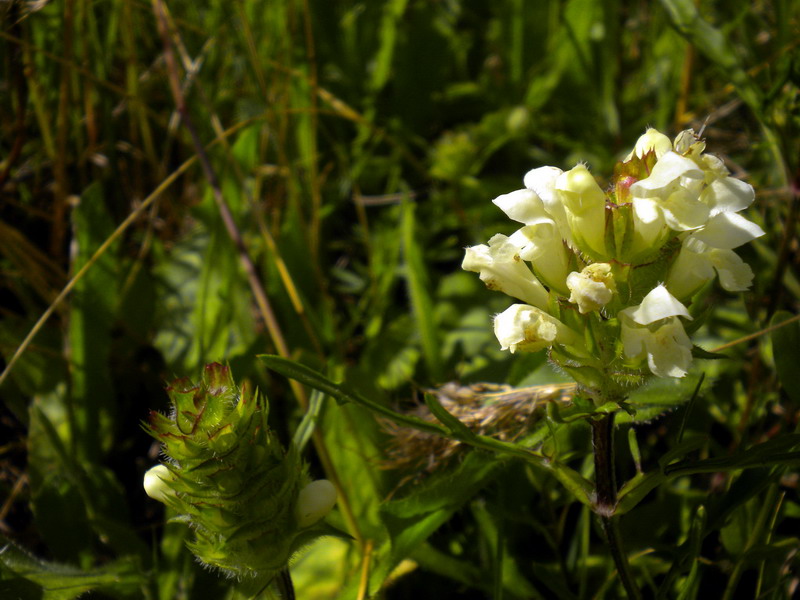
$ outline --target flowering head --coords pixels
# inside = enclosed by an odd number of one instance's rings
[[[500,196],[493,202],[522,227],[509,236],[496,235],[485,245],[467,248],[463,268],[478,272],[488,286],[528,303],[514,305],[495,317],[494,330],[502,348],[514,352],[550,348],[550,358],[573,374],[585,367],[593,372],[591,381],[581,382],[601,396],[619,395],[621,382],[642,381],[649,375],[683,378],[692,363],[692,346],[683,324],[691,318],[686,307],[698,290],[718,275],[722,287],[729,291],[746,291],[753,278],[752,271],[732,250],[764,233],[761,228],[738,213],[752,204],[754,193],[751,185],[731,177],[719,158],[704,153],[705,143],[690,130],[679,134],[674,141],[651,127],[640,139],[625,159],[616,165],[609,189],[603,189],[582,163],[565,172],[555,167],[539,167],[524,176],[525,189]]]
[[[173,407],[169,417],[153,411],[146,429],[161,443],[166,462],[150,469],[144,476],[144,489],[149,496],[165,504],[178,516],[173,519],[189,523],[195,537],[188,545],[200,561],[238,578],[258,578],[268,581],[287,564],[293,553],[316,537],[333,532],[319,522],[331,509],[337,497],[333,486],[325,480],[310,482],[305,467],[294,448],[285,451],[267,424],[267,402],[261,397],[235,385],[228,367],[215,363],[206,366],[201,383],[195,385],[185,379],[176,380],[167,388]]]

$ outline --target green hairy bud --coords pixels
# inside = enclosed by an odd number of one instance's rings
[[[215,363],[206,366],[200,384],[193,384],[187,379],[176,380],[167,389],[173,407],[169,417],[153,411],[145,429],[162,444],[165,463],[149,470],[144,479],[145,491],[153,498],[166,504],[176,515],[173,520],[187,523],[194,532],[194,539],[187,545],[202,563],[239,579],[252,578],[268,582],[286,566],[294,552],[317,537],[339,533],[321,522],[336,502],[335,488],[325,480],[310,482],[307,471],[295,448],[284,449],[267,425],[268,405],[263,397],[235,384],[228,367]]]

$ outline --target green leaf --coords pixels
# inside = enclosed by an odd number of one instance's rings
[[[705,350],[697,345],[693,345],[691,352],[693,358],[702,359],[715,360],[726,359],[731,358],[724,354],[712,352]]]
[[[40,588],[46,600],[71,600],[91,590],[104,589],[122,594],[131,594],[144,584],[145,578],[133,562],[125,560],[116,561],[101,568],[82,570],[76,567],[39,560],[13,545],[0,534],[0,542],[6,542],[0,549],[0,571],[4,576],[9,573],[34,584]]]
[[[647,384],[630,394],[627,401],[635,411],[635,418],[626,413],[620,413],[617,418],[617,423],[621,424],[629,422],[646,422],[675,409],[687,402],[695,392],[703,374],[694,372],[683,378],[653,378]],[[706,389],[713,384],[714,378],[704,377],[702,389]]]
[[[684,560],[691,560],[691,565],[689,574],[682,583],[682,588],[677,600],[691,600],[696,599],[700,582],[700,560],[701,548],[702,542],[705,536],[706,516],[705,506],[700,505],[696,510],[690,535],[688,553]]]
[[[110,370],[111,332],[117,310],[120,268],[116,255],[120,243],[114,243],[92,266],[74,288],[69,321],[71,384],[70,388],[72,417],[77,426],[76,447],[85,459],[98,460],[103,450],[107,450],[111,444],[112,419],[115,397]],[[75,272],[85,265],[113,231],[114,227],[99,183],[94,183],[85,189],[73,214],[77,252],[72,267]]]
[[[688,461],[672,465],[664,464],[663,469],[664,473],[672,477],[682,475],[735,470],[776,465],[791,466],[800,464],[800,451],[794,449],[800,448],[800,434],[787,434],[756,445],[727,457],[714,458],[697,461]]]
[[[779,327],[773,330],[771,334],[774,361],[778,377],[786,393],[796,402],[800,402],[800,370],[798,366],[800,362],[800,323],[793,314],[784,311],[778,311],[771,320],[770,327]],[[796,321],[781,325],[792,318]]]
[[[667,477],[660,471],[654,471],[647,473],[639,473],[625,483],[618,493],[618,503],[614,513],[620,515],[630,511],[636,506],[654,489],[666,481]]]
[[[353,402],[400,423],[431,433],[446,434],[447,430],[440,426],[429,423],[419,418],[398,413],[374,401],[361,396],[356,392],[343,385],[334,383],[319,373],[299,363],[281,357],[269,355],[259,355],[258,357],[269,368],[289,378],[293,379],[331,396],[341,403]]]
[[[323,392],[342,402],[352,402],[360,405],[399,424],[408,426],[423,431],[457,439],[478,448],[517,457],[537,465],[552,468],[555,463],[546,460],[538,453],[509,442],[505,442],[491,437],[471,433],[464,439],[456,432],[451,432],[441,426],[416,417],[396,412],[377,402],[366,398],[342,385],[334,383],[319,373],[299,363],[273,355],[259,355],[258,358],[264,362],[268,368]]]
[[[380,91],[389,79],[393,56],[396,44],[398,25],[406,8],[407,0],[392,0],[383,4],[383,15],[380,28],[380,46],[374,58],[370,88],[375,91]]]
[[[490,455],[477,452],[470,452],[455,470],[434,476],[415,489],[411,495],[405,498],[387,503],[381,509],[383,520],[392,537],[392,550],[394,559],[398,561],[407,556],[415,549],[483,486],[502,464]]]

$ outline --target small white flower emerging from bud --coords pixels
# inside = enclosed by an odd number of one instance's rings
[[[566,344],[574,343],[578,338],[577,334],[557,319],[535,307],[526,305],[515,304],[496,316],[494,322],[494,331],[503,351],[507,349],[513,354],[517,351],[528,352],[535,352],[557,343]]]
[[[337,500],[337,493],[335,488],[331,482],[324,479],[311,482],[307,485],[299,492],[295,509],[295,515],[298,527],[302,529],[310,526],[316,523],[322,519],[331,511]]]
[[[625,158],[625,162],[629,161],[635,156],[641,159],[647,153],[651,151],[655,152],[656,158],[659,159],[667,152],[672,150],[672,143],[668,137],[653,128],[649,128],[644,135],[640,136],[634,148],[629,155]]]
[[[584,268],[580,273],[574,271],[568,275],[566,282],[567,286],[571,292],[570,302],[578,304],[579,312],[583,314],[600,309],[606,305],[612,298],[616,288],[611,270],[611,266],[607,263],[594,263]]]
[[[163,503],[167,502],[167,498],[175,494],[169,483],[173,479],[173,475],[165,465],[157,465],[148,470],[144,475],[143,486],[147,495],[152,498]]]

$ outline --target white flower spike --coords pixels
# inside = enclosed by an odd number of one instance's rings
[[[750,288],[754,271],[732,250],[764,234],[763,229],[738,213],[751,205],[756,194],[749,184],[732,177],[721,158],[705,153],[705,142],[691,130],[681,132],[674,141],[650,127],[623,161],[617,164],[608,187],[602,188],[584,163],[566,171],[550,166],[535,168],[524,175],[524,188],[498,197],[492,200],[509,218],[524,225],[509,236],[497,234],[487,244],[467,248],[462,267],[478,273],[487,286],[521,300],[495,317],[493,330],[503,349],[512,352],[533,352],[550,347],[550,359],[572,374],[578,383],[602,397],[622,397],[629,394],[632,382],[644,382],[648,373],[661,377],[684,377],[692,363],[692,345],[682,323],[692,318],[686,307],[701,288],[716,277],[724,289],[735,293]],[[642,298],[639,304],[631,306],[631,298]],[[653,286],[654,279],[665,283]]]

